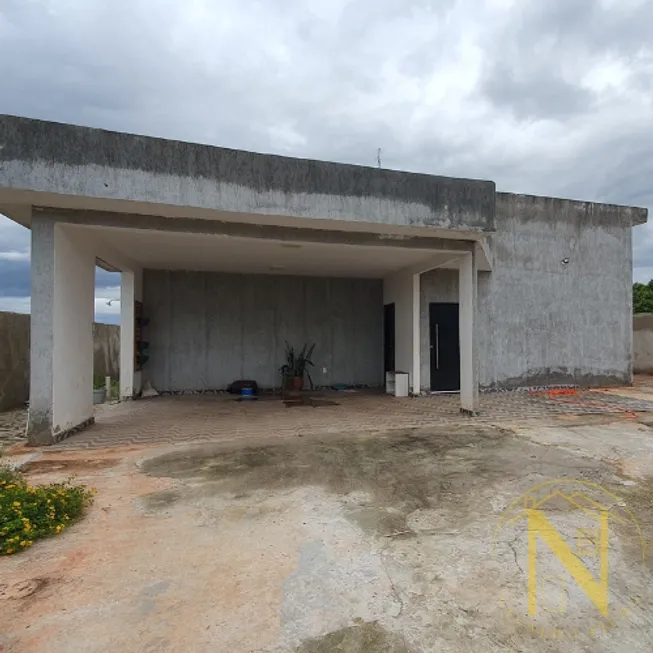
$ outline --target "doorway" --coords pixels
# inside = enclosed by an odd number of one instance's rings
[[[459,303],[437,303],[429,303],[430,353],[430,363],[431,391],[460,391],[460,354],[459,331]]]
[[[395,371],[395,303],[384,305],[384,372]]]

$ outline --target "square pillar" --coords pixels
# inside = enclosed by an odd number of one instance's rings
[[[413,392],[419,393],[419,375],[420,371],[419,360],[419,275],[415,275],[410,271],[403,270],[384,279],[384,304],[394,304],[395,308],[395,371],[409,373],[409,385]]]
[[[477,341],[476,331],[477,327],[477,281],[478,277],[477,262],[477,245],[474,245],[472,251],[461,258],[459,270],[459,315],[460,361],[460,389],[461,411],[473,415],[477,414],[479,410]]]
[[[141,371],[136,371],[135,364],[135,301],[142,301],[142,269],[121,269],[121,303],[120,326],[120,395],[123,400],[130,399],[139,394],[142,387]]]
[[[92,243],[73,227],[61,224],[41,213],[34,213],[31,227],[31,323],[30,400],[27,435],[29,445],[45,445],[54,443],[93,422],[93,338],[95,267],[95,255]]]
[[[421,391],[421,334],[420,330],[421,292],[421,274],[415,273],[412,279],[412,373],[411,377],[412,381],[412,391],[414,395],[419,395]]]

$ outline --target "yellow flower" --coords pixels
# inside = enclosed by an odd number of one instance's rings
[[[12,507],[20,507],[21,505],[21,503],[17,501],[14,501],[12,505],[14,506]]]
[[[20,546],[22,547],[25,547],[27,543],[25,540],[23,540],[20,542]]]
[[[56,526],[56,532],[59,533],[63,529],[63,525],[60,524]]]
[[[7,555],[8,554],[10,554],[14,553],[14,549],[12,548],[10,548],[6,550]]]
[[[28,547],[32,546],[33,542],[34,541],[28,540],[27,543],[27,547]]]

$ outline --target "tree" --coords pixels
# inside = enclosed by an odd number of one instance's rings
[[[653,279],[647,284],[639,283],[637,282],[633,284],[633,311],[635,314],[640,313],[653,313]]]

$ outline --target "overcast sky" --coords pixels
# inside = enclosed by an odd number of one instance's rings
[[[0,0],[0,112],[258,151],[373,165],[380,146],[384,167],[437,174],[493,179],[502,190],[653,207],[653,0],[135,0]],[[29,305],[28,232],[0,216],[0,309],[27,310]],[[634,230],[635,279],[646,281],[653,276],[653,230],[645,225]],[[119,307],[105,304],[118,293],[115,275],[99,274],[96,306],[100,320]]]

